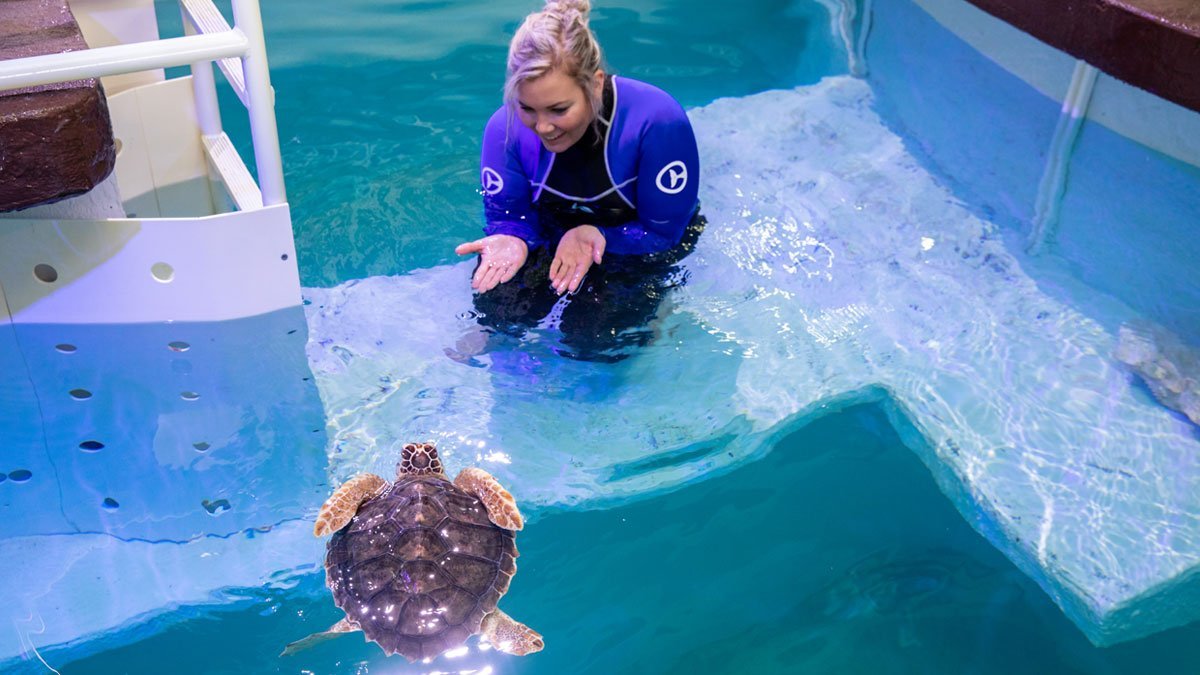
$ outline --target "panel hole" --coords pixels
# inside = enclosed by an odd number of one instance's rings
[[[231,506],[227,499],[220,499],[215,501],[203,500],[202,505],[209,514],[214,516],[219,515],[225,511],[229,510]]]
[[[61,353],[68,354],[76,352],[77,350],[76,346],[71,344],[63,343],[55,346],[56,350]]]
[[[23,483],[29,481],[32,477],[32,472],[24,469],[19,469],[8,474],[8,479],[9,479],[16,483]]]
[[[186,342],[180,341],[174,341],[169,343],[168,344],[168,348],[176,352],[187,352],[190,348],[190,344]]]
[[[59,275],[57,271],[53,266],[44,263],[35,265],[34,270],[34,275],[37,280],[46,283],[53,283],[57,281]]]
[[[110,510],[117,510],[120,505],[115,499],[111,498],[105,498],[102,504],[103,508]]]
[[[282,261],[286,261],[289,259],[289,255],[285,253],[281,255],[281,259]]]
[[[193,444],[193,446],[197,451],[201,452],[205,452],[210,449],[211,445],[209,443],[201,441],[203,442],[198,442]]]
[[[123,143],[120,138],[114,137],[113,140],[115,155],[119,156],[123,149]]]
[[[79,444],[80,449],[87,452],[97,452],[105,447],[104,443],[94,440],[88,440]]]
[[[200,396],[197,392],[185,391],[179,395],[185,400],[190,401],[194,401],[200,398]]]
[[[168,283],[172,281],[174,277],[174,270],[172,266],[164,262],[159,262],[152,265],[151,270],[152,276],[158,281],[162,283]]]
[[[83,389],[74,389],[69,392],[70,396],[76,400],[86,400],[92,397],[92,393],[90,391]]]

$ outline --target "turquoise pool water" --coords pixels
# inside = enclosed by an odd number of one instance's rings
[[[373,2],[361,0],[335,4],[308,1],[263,4],[289,201],[293,204],[302,284],[322,287],[372,275],[393,274],[454,261],[453,247],[479,233],[478,162],[481,126],[498,106],[509,38],[525,14],[538,5],[527,2]],[[815,82],[823,76],[846,72],[844,52],[832,33],[828,12],[817,3],[757,0],[750,3],[624,2],[597,7],[593,23],[614,72],[651,81],[667,89],[687,108],[720,98]],[[229,98],[225,120],[236,140],[248,140],[244,115]],[[168,21],[177,15],[170,3],[159,0],[159,16]],[[253,157],[243,143],[243,157]]]
[[[478,127],[496,105],[506,40],[529,3],[274,3],[264,6],[287,178],[307,299],[308,373],[297,372],[295,313],[225,331],[228,372],[258,373],[255,353],[291,364],[284,375],[228,391],[229,400],[281,398],[285,404],[212,414],[224,434],[185,440],[212,463],[161,454],[158,437],[144,441],[163,467],[187,465],[205,479],[187,499],[193,513],[176,521],[121,499],[129,520],[108,532],[148,546],[131,558],[159,561],[163,549],[193,550],[196,529],[214,542],[207,567],[113,564],[89,590],[115,602],[143,587],[174,604],[115,617],[116,628],[39,651],[61,673],[844,673],[1193,673],[1200,662],[1200,625],[1178,628],[1104,649],[1094,647],[1041,588],[970,526],[951,499],[935,459],[941,431],[911,395],[925,386],[952,405],[982,403],[971,419],[983,436],[1045,400],[1068,402],[1075,370],[1102,369],[1105,335],[1131,313],[1147,314],[1194,339],[1186,304],[1133,285],[1117,303],[1069,275],[1021,276],[1046,264],[1005,255],[1004,239],[1021,227],[1024,175],[1036,174],[1046,129],[996,113],[1014,105],[1052,117],[1056,106],[1004,76],[926,21],[906,2],[880,2],[867,82],[846,78],[846,56],[824,5],[806,2],[695,3],[660,1],[602,5],[593,21],[616,71],[661,84],[694,109],[711,181],[703,198],[715,222],[691,264],[693,277],[643,356],[616,368],[555,359],[552,330],[480,357],[479,369],[440,357],[471,325],[465,274],[450,249],[478,232]],[[393,442],[409,436],[438,438],[454,468],[477,461],[504,478],[533,519],[520,538],[520,571],[502,607],[547,635],[547,651],[523,660],[481,651],[411,667],[350,636],[282,660],[282,645],[337,620],[319,570],[320,544],[293,542],[329,485],[364,467],[386,473]],[[979,114],[998,138],[973,149],[1006,169],[978,179],[979,162],[952,137],[958,126],[911,117],[924,101],[954,101],[958,81],[914,95],[906,73],[931,67],[908,54],[925,46],[960,79],[1001,83]],[[1187,221],[1196,173],[1092,129],[1111,148],[1140,157],[1181,184],[1157,204],[1169,229]],[[163,590],[189,585],[166,570],[223,571],[218,562],[233,555],[274,573],[263,584],[237,573],[205,598]],[[1041,361],[1061,339],[1063,367],[1028,383],[1015,368],[993,376],[987,362]],[[1079,429],[1031,414],[1017,441],[1038,444],[1037,429],[1078,442]],[[739,137],[763,141],[761,175],[737,174]],[[956,382],[955,340],[985,365]],[[1111,403],[1117,410],[1153,409],[1149,394],[1138,390]],[[1012,388],[997,400],[972,398],[974,380]],[[40,608],[42,624],[68,621],[72,608]],[[1167,420],[1154,433],[1188,434],[1187,425]],[[32,657],[13,666],[23,672],[50,672]],[[237,135],[243,116],[230,106],[226,124]],[[804,324],[782,313],[789,304],[803,307]],[[19,630],[34,645],[42,645],[32,622]],[[840,228],[889,225],[866,236]],[[219,327],[192,342],[222,341]],[[160,569],[151,583],[131,572]],[[855,180],[823,180],[823,169]]]
[[[67,664],[62,673],[155,673],[168,663],[176,673],[483,673],[611,673],[1188,673],[1200,657],[1195,629],[1183,629],[1103,650],[1091,646],[1039,589],[971,529],[936,488],[926,468],[902,442],[881,406],[846,409],[788,435],[762,460],[677,492],[610,509],[546,514],[519,536],[519,571],[503,604],[508,613],[545,633],[547,650],[521,660],[474,651],[460,658],[409,667],[353,636],[327,643],[297,657],[278,659],[281,644],[338,620],[319,574],[308,574],[274,587],[244,590],[223,609],[185,608],[165,632],[149,626],[131,632],[153,634],[133,643]]]

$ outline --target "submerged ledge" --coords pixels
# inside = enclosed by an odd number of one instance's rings
[[[972,4],[1048,44],[1084,61],[1121,80],[1196,111],[1200,111],[1200,6],[1192,0],[1068,0],[1049,2],[1042,0],[967,0]]]
[[[876,114],[870,86],[853,78],[828,78],[818,85],[717,102],[690,112],[702,147],[704,203],[710,226],[685,264],[690,280],[671,297],[655,326],[656,340],[634,358],[605,368],[555,356],[553,328],[532,332],[522,344],[495,344],[465,360],[445,355],[476,330],[467,285],[471,262],[307,291],[310,361],[330,425],[332,472],[338,481],[362,470],[387,471],[395,443],[414,438],[436,438],[451,464],[480,463],[530,507],[557,509],[610,504],[710,477],[761,455],[784,429],[863,394],[882,391],[898,413],[893,421],[967,520],[1037,582],[1096,645],[1111,645],[1193,621],[1200,616],[1200,495],[1193,489],[1200,470],[1200,440],[1191,424],[1149,397],[1126,366],[1113,359],[1117,328],[1137,313],[1064,277],[1051,296],[1008,249],[994,224],[981,219],[925,170]]]

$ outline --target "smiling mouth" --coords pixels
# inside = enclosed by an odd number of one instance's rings
[[[552,143],[562,138],[565,135],[561,133],[553,137],[547,137],[543,136],[543,141],[547,143]]]

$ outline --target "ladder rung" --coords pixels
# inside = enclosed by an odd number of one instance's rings
[[[263,199],[261,191],[242,159],[225,133],[202,137],[203,143],[208,155],[239,210],[246,211],[263,208]]]
[[[225,18],[210,0],[180,0],[180,6],[184,16],[197,32],[203,34],[209,34],[225,32],[232,30]],[[249,106],[241,60],[237,58],[231,57],[218,60],[218,65],[235,92],[244,105],[248,108]]]

